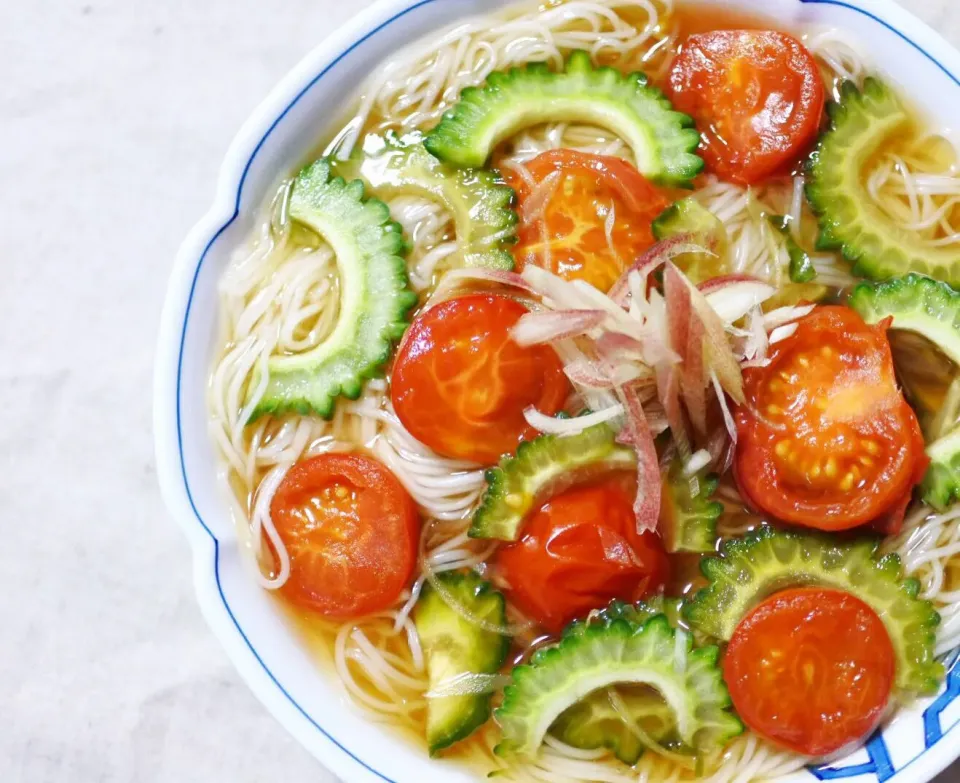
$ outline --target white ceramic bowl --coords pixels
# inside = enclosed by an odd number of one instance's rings
[[[159,476],[167,505],[191,541],[196,586],[202,610],[243,677],[275,717],[326,766],[350,783],[466,781],[470,776],[435,762],[384,727],[369,722],[343,704],[335,686],[327,681],[251,574],[236,545],[235,530],[217,482],[214,450],[208,434],[205,393],[217,332],[217,281],[232,251],[253,226],[256,212],[281,175],[300,165],[325,126],[339,116],[338,109],[349,102],[367,73],[388,55],[411,40],[465,16],[491,10],[507,0],[381,0],[311,52],[268,96],[239,132],[222,165],[215,203],[186,238],[176,260],[162,317],[155,380],[155,425]],[[876,65],[946,128],[960,128],[960,55],[935,33],[890,0],[710,0],[716,4],[759,10],[788,26],[814,23],[842,27],[859,37]],[[828,767],[800,773],[797,779],[926,782],[960,754],[960,668],[952,668],[944,693],[897,719],[863,749]]]

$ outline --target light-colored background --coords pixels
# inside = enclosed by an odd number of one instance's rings
[[[312,46],[370,0],[0,0],[0,536],[0,780],[9,783],[250,783],[272,780],[327,783],[333,779],[284,733],[242,684],[203,622],[193,598],[187,542],[165,513],[156,485],[151,432],[151,373],[158,315],[173,255],[181,239],[211,201],[220,160],[237,127],[276,80]],[[960,44],[960,4],[955,0],[912,0],[911,9]]]

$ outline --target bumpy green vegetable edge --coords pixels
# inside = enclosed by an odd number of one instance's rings
[[[810,585],[830,587],[848,592],[866,603],[878,614],[887,629],[897,657],[896,688],[901,693],[932,694],[944,677],[944,665],[935,659],[936,628],[941,619],[931,602],[919,599],[920,583],[915,579],[903,577],[900,559],[895,553],[877,558],[879,542],[870,538],[849,542],[817,534],[777,530],[764,525],[743,537],[723,542],[720,555],[701,559],[701,571],[710,583],[682,608],[684,617],[690,625],[715,638],[729,641],[739,623],[749,610],[774,592],[794,586]]]
[[[409,313],[417,302],[417,295],[410,289],[404,257],[405,246],[400,225],[391,219],[389,209],[381,200],[365,198],[363,181],[332,177],[330,161],[323,158],[304,168],[295,180],[290,199],[290,216],[330,240],[341,272],[341,311],[332,335],[312,350],[295,356],[274,356],[269,360],[266,390],[250,417],[250,422],[264,415],[299,414],[331,418],[336,398],[358,399],[367,380],[378,377],[409,323]],[[249,389],[257,388],[261,380],[255,373]]]
[[[860,283],[851,292],[848,302],[868,323],[874,324],[892,317],[892,328],[914,332],[928,339],[956,364],[960,365],[960,294],[947,284],[916,273],[910,274],[879,283]],[[951,432],[927,446],[927,453],[931,461],[921,486],[923,500],[939,510],[943,510],[960,499],[960,429]]]
[[[483,88],[469,87],[462,91],[459,101],[427,136],[424,143],[430,152],[451,165],[476,168],[484,166],[498,143],[525,127],[549,121],[581,121],[599,125],[618,133],[633,149],[639,171],[654,182],[685,186],[703,169],[703,160],[694,153],[701,139],[691,117],[675,110],[660,89],[650,86],[644,73],[625,75],[610,67],[593,67],[588,51],[575,51],[568,57],[564,71],[552,72],[545,63],[533,63],[507,71],[490,73]]]
[[[677,729],[682,742],[697,752],[707,752],[721,747],[743,730],[742,722],[730,711],[731,703],[718,663],[719,650],[715,645],[694,649],[691,635],[686,633],[680,641],[664,615],[657,615],[640,624],[618,617],[576,621],[567,628],[558,644],[539,649],[528,663],[513,668],[511,683],[505,687],[503,704],[494,712],[504,738],[495,750],[500,755],[534,756],[553,721],[578,700],[577,696],[620,682],[653,684],[677,713]],[[680,649],[687,666],[678,672],[675,665]]]

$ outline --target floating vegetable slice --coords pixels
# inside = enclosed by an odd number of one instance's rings
[[[523,177],[517,167],[506,172],[511,185],[516,188],[520,213],[524,218],[518,231],[519,240],[514,252],[518,272],[529,263],[544,268],[567,280],[584,280],[601,291],[609,291],[630,261],[645,252],[654,243],[650,223],[669,201],[663,194],[624,159],[562,148],[548,150],[523,164]]]
[[[390,387],[391,400],[398,419],[413,437],[442,456],[489,465],[516,449],[520,441],[536,437],[538,431],[528,423],[523,412],[530,406],[550,417],[561,409],[571,389],[555,350],[547,345],[521,346],[512,339],[512,330],[529,311],[521,302],[504,295],[474,293],[443,301],[420,312],[394,358]]]
[[[656,183],[686,185],[703,167],[703,162],[694,152],[700,139],[689,116],[673,110],[669,101],[659,89],[648,85],[645,74],[635,73],[626,76],[611,67],[594,68],[586,51],[576,51],[570,55],[563,72],[552,72],[545,63],[535,63],[508,71],[491,73],[484,87],[463,89],[459,101],[425,139],[427,149],[442,160],[460,167],[482,167],[500,142],[526,127],[551,121],[588,123],[606,128],[618,134],[632,148],[639,172]]]
[[[655,743],[668,747],[682,747],[676,732],[676,719],[673,711],[657,691],[647,686],[616,686],[615,695],[608,688],[595,691],[563,712],[551,726],[550,733],[565,743],[581,749],[608,748],[619,760],[631,765],[637,761],[647,747],[645,740],[629,722],[635,723]],[[616,601],[587,617],[586,624],[607,624],[620,618],[638,626],[657,615],[665,616],[672,628],[691,633],[680,615],[682,599],[654,596],[634,604]],[[692,632],[695,646],[700,647],[711,643],[707,637],[697,632]]]
[[[863,169],[872,156],[892,138],[910,128],[911,116],[892,89],[877,79],[868,77],[861,92],[853,82],[844,82],[840,89],[840,102],[827,107],[832,125],[821,137],[807,167],[810,177],[806,190],[808,200],[819,216],[821,231],[817,249],[840,249],[848,260],[854,263],[853,273],[875,279],[882,279],[915,270],[954,284],[960,284],[960,257],[955,248],[930,246],[912,231],[898,227],[877,205],[865,188]]]
[[[664,616],[656,616],[641,625],[620,619],[603,622],[576,622],[566,631],[558,644],[536,652],[529,663],[516,667],[512,674],[512,683],[506,687],[502,706],[494,712],[505,737],[496,750],[501,754],[535,755],[548,729],[564,711],[598,689],[620,684],[645,685],[655,689],[669,706],[675,717],[678,740],[694,752],[705,752],[718,748],[743,730],[739,720],[729,711],[730,701],[717,665],[718,649],[714,646],[694,649],[689,634],[678,637]]]
[[[408,194],[426,197],[443,205],[453,217],[459,250],[443,261],[445,268],[465,266],[512,270],[514,265],[510,248],[516,241],[517,212],[513,209],[514,193],[494,171],[479,169],[457,169],[442,163],[423,147],[419,135],[411,134],[400,139],[391,133],[384,137],[372,135],[366,137],[361,156],[333,163],[333,171],[347,179],[363,179],[377,197],[386,199]]]
[[[927,449],[927,453],[931,460],[921,486],[923,499],[937,509],[944,509],[960,499],[960,428],[933,442]]]
[[[854,288],[849,297],[849,304],[869,323],[875,323],[892,317],[891,329],[914,332],[929,340],[954,362],[960,365],[960,294],[946,284],[922,275],[911,273],[880,283],[861,283]],[[940,510],[960,498],[960,430],[944,436],[927,447],[927,455],[932,459],[922,485],[923,499]]]
[[[863,741],[876,727],[888,706],[896,670],[895,654],[884,624],[872,609],[849,592],[817,587],[800,587],[778,592],[751,610],[739,624],[722,658],[724,677],[737,712],[746,725],[765,738],[791,750],[812,757],[825,757]]]
[[[377,375],[390,356],[393,343],[402,336],[408,324],[408,313],[418,300],[415,293],[409,289],[403,253],[403,241],[400,226],[391,220],[387,205],[376,199],[365,199],[362,181],[345,182],[341,177],[331,177],[329,160],[321,159],[303,169],[294,182],[289,208],[291,218],[309,227],[328,242],[336,255],[340,279],[339,315],[334,329],[324,341],[305,353],[270,357],[265,391],[250,420],[262,415],[292,412],[330,417],[336,397],[358,398],[365,381]],[[255,379],[250,388],[257,388],[260,379]]]
[[[823,79],[817,61],[798,39],[782,32],[770,30],[717,30],[686,36],[678,54],[673,58],[666,81],[676,106],[694,117],[702,136],[700,149],[709,169],[723,180],[749,184],[758,182],[785,169],[802,154],[813,141],[820,123],[825,94]]]
[[[469,534],[473,538],[494,538],[507,541],[517,541],[523,520],[545,497],[573,484],[612,470],[629,470],[635,467],[636,459],[633,449],[616,444],[614,431],[606,424],[598,424],[572,436],[543,435],[519,445],[515,455],[503,458],[498,466],[486,472],[487,489],[473,520]]]
[[[712,213],[693,198],[689,197],[675,202],[664,210],[652,223],[653,236],[660,241],[679,235],[690,234],[696,242],[703,243],[711,252],[695,252],[682,254],[673,261],[691,281],[698,284],[722,275],[727,271],[726,257],[727,243],[726,229],[721,221]]]
[[[769,217],[771,224],[779,231],[783,238],[789,258],[788,274],[792,282],[800,284],[808,283],[816,278],[817,273],[812,260],[805,250],[796,242],[789,230],[790,221],[787,216],[774,215]]]
[[[683,465],[679,459],[675,459],[665,479],[661,505],[659,530],[668,552],[711,552],[715,550],[717,539],[717,522],[724,509],[723,504],[711,499],[719,485],[717,476],[702,471],[693,478],[684,474]],[[695,486],[698,494],[692,494]]]
[[[748,404],[737,409],[735,476],[744,500],[773,518],[809,528],[838,531],[878,522],[891,532],[898,528],[914,488],[922,480],[927,464],[922,434],[916,416],[899,391],[885,325],[867,325],[854,310],[838,305],[819,306],[798,321],[794,333],[772,346],[767,367],[747,369],[744,374]]]
[[[636,726],[648,737],[661,746],[676,745],[676,720],[672,709],[657,691],[647,686],[628,686],[618,686],[613,694],[609,688],[595,691],[563,712],[550,727],[551,734],[572,747],[587,750],[607,748],[621,761],[629,765],[635,764],[647,747]]]
[[[653,532],[638,532],[636,516],[632,508],[637,491],[637,483],[632,472],[618,471],[551,495],[544,504],[526,518],[519,541],[499,546],[493,565],[505,584],[509,598],[529,618],[551,633],[558,633],[573,620],[587,615],[616,598],[637,601],[662,591],[669,576],[670,565],[659,536]]]
[[[867,323],[874,324],[888,318],[892,318],[891,328],[915,332],[925,337],[935,344],[956,363],[960,365],[960,294],[948,285],[919,274],[912,273],[878,283],[860,283],[851,292],[848,303]]]
[[[486,630],[471,622],[446,603],[428,582],[424,587],[412,615],[423,649],[431,691],[440,690],[470,676],[495,674],[503,664],[509,649],[509,637]],[[431,756],[468,736],[490,717],[492,692],[467,693],[429,698],[427,714],[427,738]],[[446,572],[436,575],[438,579],[456,600],[473,615],[500,626],[506,623],[504,598],[473,572]]]
[[[920,585],[915,579],[903,579],[899,557],[892,553],[877,559],[878,543],[874,540],[846,542],[819,535],[780,531],[764,526],[744,537],[724,542],[720,557],[706,557],[701,562],[701,570],[710,582],[684,608],[684,616],[692,626],[718,639],[730,640],[739,622],[751,608],[773,593],[792,586],[817,585],[847,591],[871,607],[884,622],[897,656],[896,686],[899,692],[934,693],[945,673],[942,664],[934,658],[935,629],[941,619],[930,602],[917,598]]]

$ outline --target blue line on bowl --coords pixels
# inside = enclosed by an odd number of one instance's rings
[[[840,0],[800,0],[801,3],[808,4],[834,5],[852,10],[866,16],[892,32],[919,52],[934,64],[956,84],[960,87],[960,79],[929,53],[900,31],[882,19],[870,12]]]

